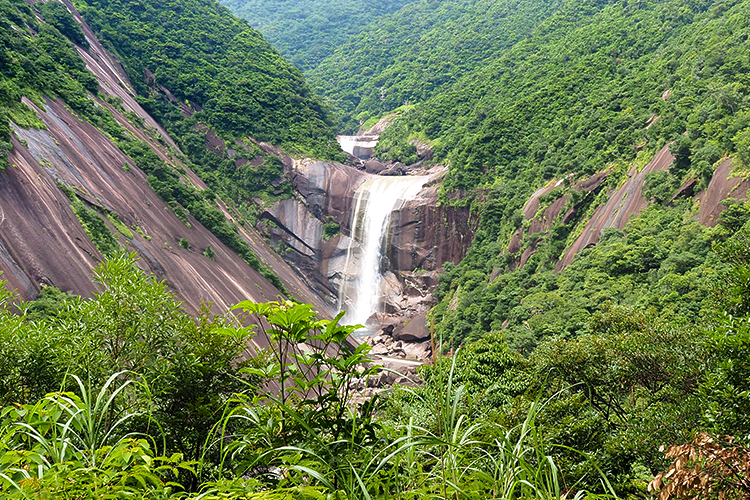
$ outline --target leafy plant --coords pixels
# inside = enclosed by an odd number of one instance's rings
[[[657,500],[680,499],[694,500],[714,498],[727,499],[735,499],[746,498],[750,491],[750,482],[747,477],[750,466],[750,450],[734,443],[733,438],[726,436],[715,438],[705,433],[699,433],[691,443],[669,446],[665,452],[665,457],[674,460],[670,467],[656,476],[649,485],[649,492],[656,493]]]
[[[328,240],[340,233],[340,225],[330,216],[327,221],[323,225],[323,236],[324,240]]]

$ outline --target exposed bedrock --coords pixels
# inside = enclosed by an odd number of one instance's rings
[[[572,262],[577,253],[596,244],[605,228],[614,228],[621,230],[649,204],[643,193],[646,176],[654,172],[667,170],[674,160],[667,145],[660,149],[649,163],[639,170],[634,165],[629,172],[627,179],[608,193],[603,203],[596,207],[588,218],[584,219],[586,205],[601,191],[611,171],[607,170],[572,184],[572,177],[563,178],[536,191],[524,206],[523,213],[526,223],[511,238],[506,251],[516,257],[514,265],[523,267],[537,250],[537,244],[550,230],[555,221],[581,225],[580,233],[567,248],[556,264],[556,270],[560,271]],[[696,218],[702,225],[715,226],[721,213],[725,207],[721,202],[729,197],[745,199],[750,188],[750,182],[732,174],[733,165],[731,160],[725,160],[716,166],[712,177],[707,187],[696,195],[695,191],[698,181],[690,178],[671,196],[671,203],[680,198],[693,198],[700,208]],[[566,193],[547,206],[542,206],[542,199],[560,187],[566,188]],[[501,273],[504,269],[494,269],[492,279]],[[571,193],[576,193],[577,203],[571,203]]]
[[[158,197],[132,159],[125,155],[107,135],[76,115],[62,101],[47,99],[43,108],[25,99],[24,103],[38,115],[46,129],[24,129],[14,125],[13,147],[9,157],[10,166],[0,174],[0,270],[3,280],[24,300],[35,299],[42,286],[51,285],[76,294],[91,296],[97,289],[91,278],[91,268],[104,258],[86,233],[71,207],[71,201],[57,185],[63,185],[74,191],[85,207],[95,211],[124,250],[138,253],[140,266],[165,282],[190,313],[197,313],[203,301],[213,303],[218,311],[225,310],[241,300],[270,301],[280,297],[280,291],[189,214],[186,224]],[[94,96],[95,105],[108,108],[117,122],[133,137],[143,141],[163,160],[174,165],[182,174],[184,182],[200,189],[206,188],[197,175],[179,161],[180,151],[170,137],[138,104],[129,81],[117,59],[104,49],[70,3],[65,4],[81,23],[90,45],[88,50],[78,49],[88,68],[98,77],[101,93],[120,99],[122,107],[142,119],[143,126],[131,123],[121,110]],[[252,228],[237,226],[237,230],[264,264],[273,270],[293,297],[314,304],[324,315],[333,312],[265,242],[263,236]],[[237,218],[220,202],[218,206],[232,219]],[[213,258],[203,255],[210,245]],[[113,222],[116,218],[122,223],[117,227]]]
[[[355,210],[357,189],[367,180],[374,178],[372,174],[338,163],[304,160],[296,162],[288,174],[297,193],[297,198],[277,202],[262,214],[272,244],[286,251],[285,258],[309,280],[309,284],[320,293],[326,295],[331,304],[336,304],[349,248],[360,243],[351,240],[352,216]],[[447,261],[458,262],[464,255],[472,239],[474,227],[468,209],[460,209],[438,205],[438,182],[447,170],[436,168],[425,173],[431,177],[417,195],[401,204],[392,212],[387,238],[387,250],[381,263],[384,274],[384,312],[388,314],[407,315],[421,311],[431,299],[429,291],[436,283],[436,271]],[[335,224],[339,224],[339,232],[335,232]]]

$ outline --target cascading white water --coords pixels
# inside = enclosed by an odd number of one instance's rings
[[[415,198],[429,178],[426,176],[385,176],[369,179],[358,188],[355,197],[355,206],[352,218],[351,240],[348,248],[343,280],[340,288],[339,301],[339,310],[348,310],[343,322],[347,324],[364,324],[373,313],[379,312],[382,294],[381,287],[382,268],[381,264],[387,242],[388,231],[392,212],[400,207],[404,201]]]

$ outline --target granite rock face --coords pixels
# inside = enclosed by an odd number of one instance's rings
[[[123,249],[138,254],[139,266],[165,281],[190,313],[197,313],[203,302],[213,303],[217,311],[225,310],[241,300],[269,301],[278,299],[282,293],[190,215],[185,225],[151,188],[144,173],[102,132],[70,111],[63,101],[47,99],[43,109],[25,99],[25,103],[45,123],[46,130],[14,128],[13,148],[9,156],[10,167],[0,173],[0,270],[4,281],[24,300],[34,299],[42,286],[51,285],[75,294],[90,296],[97,290],[91,278],[91,268],[104,258],[85,233],[60,185],[72,189],[88,208],[117,217],[127,228],[121,232],[106,217],[101,217]],[[117,99],[123,108],[114,107],[97,96],[90,96],[96,105],[108,109],[121,127],[152,149],[154,153],[180,170],[184,182],[202,190],[206,187],[199,177],[180,161],[181,152],[172,139],[135,100],[135,92],[118,60],[101,45],[72,5],[66,4],[83,28],[90,46],[88,50],[78,49],[79,53],[99,81],[101,93]],[[237,224],[237,230],[263,262],[277,274],[288,291],[297,299],[312,303],[324,316],[332,312],[321,298],[276,254],[255,229]],[[231,209],[219,203],[219,207],[231,221],[239,219]],[[220,144],[206,131],[207,147],[220,149]],[[125,117],[128,112],[140,117],[142,124],[134,124]],[[213,260],[202,254],[210,246],[213,251]],[[184,238],[188,244],[187,249],[179,245]]]
[[[287,173],[297,193],[296,198],[281,201],[266,209],[260,218],[272,222],[266,226],[272,245],[286,249],[285,259],[305,277],[311,287],[326,297],[331,305],[336,304],[349,248],[359,244],[351,239],[352,215],[355,211],[357,189],[374,175],[339,163],[300,160]],[[420,301],[437,282],[433,272],[439,269],[447,261],[458,262],[466,252],[473,236],[473,223],[467,210],[438,206],[438,181],[445,173],[444,168],[427,173],[432,177],[417,196],[407,201],[392,213],[387,239],[388,250],[383,261],[385,288],[385,313],[396,314],[415,309],[415,303]],[[338,224],[339,232],[326,239],[323,228],[327,224]],[[415,271],[421,271],[421,277],[410,276]]]

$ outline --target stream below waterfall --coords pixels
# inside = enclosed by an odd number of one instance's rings
[[[339,293],[339,309],[347,311],[342,323],[365,325],[367,321],[374,313],[383,312],[382,295],[382,276],[389,268],[387,257],[388,251],[391,214],[402,206],[404,202],[415,198],[428,180],[429,176],[385,176],[369,178],[355,192],[354,210],[351,220],[351,239],[348,247],[343,277]]]

